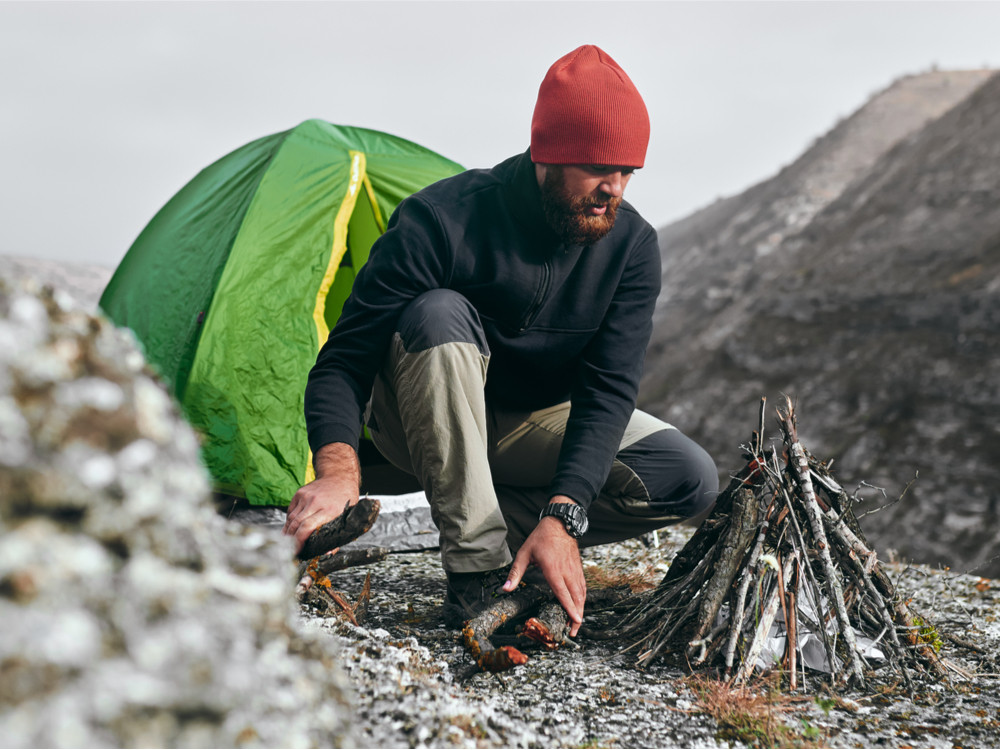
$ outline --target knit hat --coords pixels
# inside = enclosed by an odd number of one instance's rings
[[[537,163],[560,164],[598,164],[637,167],[643,166],[650,130],[648,114],[641,96],[628,76],[609,55],[595,45],[584,45],[557,60],[548,71],[540,86],[531,126],[531,159]]]

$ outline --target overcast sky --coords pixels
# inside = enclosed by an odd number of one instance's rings
[[[5,153],[0,183],[1,253],[115,266],[157,209],[204,166],[247,142],[314,117],[381,130],[418,142],[468,167],[487,167],[528,146],[530,119],[538,86],[551,62],[582,43],[597,43],[622,65],[645,98],[653,126],[646,167],[634,177],[625,196],[657,227],[681,217],[721,196],[736,194],[793,161],[812,141],[901,75],[942,68],[1000,67],[1000,2],[420,2],[407,2],[0,2],[0,135]]]

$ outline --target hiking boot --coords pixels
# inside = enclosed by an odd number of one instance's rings
[[[468,573],[447,573],[447,591],[442,610],[443,618],[447,627],[461,628],[466,621],[474,618],[480,614],[499,598],[509,594],[501,589],[507,579],[510,565],[501,568],[484,572]]]

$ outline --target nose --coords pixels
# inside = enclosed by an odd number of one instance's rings
[[[614,198],[621,198],[623,194],[627,179],[620,171],[614,171],[606,174],[600,185],[600,189],[605,193]]]

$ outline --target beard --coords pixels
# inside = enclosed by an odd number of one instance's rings
[[[543,211],[548,224],[559,236],[565,245],[592,245],[610,232],[615,222],[617,209],[621,202],[621,198],[610,197],[578,196],[569,193],[564,184],[562,168],[558,165],[548,165],[541,189],[541,199]],[[603,215],[589,215],[586,210],[595,206],[607,206]]]

